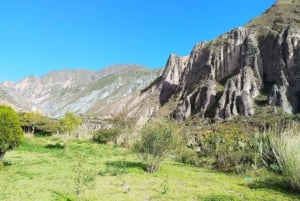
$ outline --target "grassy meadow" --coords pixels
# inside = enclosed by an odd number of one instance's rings
[[[300,200],[300,195],[292,193],[282,185],[281,178],[264,170],[260,170],[244,175],[238,175],[222,173],[211,170],[182,164],[175,161],[171,157],[163,162],[158,172],[150,175],[144,171],[145,165],[136,155],[127,149],[111,145],[100,145],[88,140],[65,139],[56,136],[48,137],[31,137],[27,136],[23,144],[16,149],[8,152],[5,157],[4,166],[0,171],[0,201],[27,201],[72,200],[135,201],[175,200],[184,201],[193,201],[254,200]]]

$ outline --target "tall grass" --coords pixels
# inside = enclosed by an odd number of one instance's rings
[[[278,128],[271,136],[270,142],[273,149],[277,155],[278,162],[282,168],[282,171],[285,182],[293,189],[300,192],[300,124],[292,123],[286,128],[282,131],[278,131]]]

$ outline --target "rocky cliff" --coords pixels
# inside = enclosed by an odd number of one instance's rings
[[[255,114],[256,97],[264,91],[268,96],[268,104],[281,106],[286,113],[294,113],[299,112],[300,108],[300,17],[300,2],[293,0],[279,0],[261,16],[251,21],[244,27],[237,28],[222,35],[210,42],[201,42],[194,47],[190,55],[182,57],[172,54],[167,63],[163,75],[142,92],[141,96],[147,98],[152,97],[151,106],[144,105],[137,107],[154,114],[171,101],[176,103],[171,113],[172,116],[177,119],[185,119],[192,114],[198,114],[205,117],[230,118],[237,115],[243,115],[247,116]]]

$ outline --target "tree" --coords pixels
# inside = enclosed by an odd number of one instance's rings
[[[7,151],[21,144],[22,141],[24,137],[18,115],[11,107],[0,105],[0,161],[4,156]]]
[[[82,123],[82,122],[81,118],[80,118],[74,114],[70,112],[67,112],[64,116],[64,117],[60,119],[60,123],[62,130],[68,132],[68,133],[70,137],[71,132],[77,129],[78,129],[78,128]]]
[[[157,171],[160,163],[162,159],[163,159],[167,152],[171,150],[174,140],[173,133],[174,135],[174,127],[171,126],[171,124],[162,121],[158,122],[152,122],[147,124],[140,130],[141,138],[134,146],[135,151],[142,156],[143,160],[145,160],[147,164],[147,172],[152,173]]]
[[[19,114],[20,116],[21,123],[25,133],[27,132],[31,132],[33,134],[46,135],[50,135],[58,130],[57,124],[58,124],[56,120],[52,119],[49,118],[37,112],[30,112],[26,113],[21,113]]]

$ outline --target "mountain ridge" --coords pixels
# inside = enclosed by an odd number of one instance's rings
[[[84,69],[53,71],[41,77],[33,76],[26,77],[18,82],[3,82],[0,86],[3,91],[11,95],[6,97],[2,94],[1,98],[3,103],[10,103],[15,106],[18,110],[23,111],[37,110],[45,115],[52,117],[57,117],[62,116],[65,112],[70,111],[79,114],[86,113],[93,104],[102,100],[111,93],[115,93],[114,99],[120,99],[135,92],[148,83],[161,70],[151,70],[139,65],[112,65],[99,71],[95,71]],[[144,83],[140,83],[139,76],[144,76],[145,77]],[[105,109],[111,102],[107,101],[103,106]],[[22,103],[25,99],[27,103],[25,107]],[[136,81],[140,86],[134,86]],[[125,87],[131,87],[130,91]],[[119,89],[123,85],[123,90]],[[18,101],[19,96],[22,100]]]

